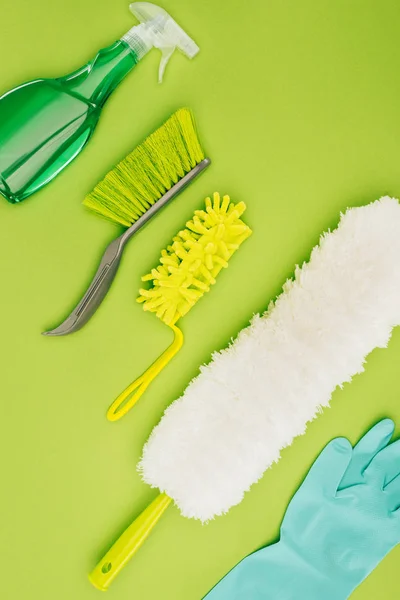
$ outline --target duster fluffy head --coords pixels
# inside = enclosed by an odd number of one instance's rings
[[[365,207],[350,209],[343,215],[337,230],[322,235],[319,246],[315,247],[308,263],[296,268],[294,279],[285,283],[282,293],[263,316],[257,315],[230,347],[214,354],[212,360],[189,385],[183,395],[169,407],[145,446],[139,467],[146,482],[171,496],[184,516],[206,521],[227,511],[242,500],[244,494],[280,456],[281,449],[291,444],[294,437],[304,433],[308,422],[316,417],[322,407],[328,406],[334,389],[363,371],[365,358],[374,348],[387,346],[393,326],[400,324],[400,206],[397,200],[386,197]]]

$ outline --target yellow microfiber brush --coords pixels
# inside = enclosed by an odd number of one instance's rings
[[[66,335],[80,329],[96,311],[109,289],[117,271],[126,243],[152,217],[210,164],[210,159],[205,157],[198,138],[192,113],[188,108],[182,108],[177,111],[157,130],[107,174],[104,178],[84,200],[84,205],[101,216],[129,228],[107,247],[95,276],[83,298],[65,321],[55,329],[44,334],[56,336]]]
[[[251,229],[240,219],[246,208],[245,203],[232,204],[228,195],[221,199],[219,193],[214,193],[213,200],[205,198],[205,210],[196,211],[193,219],[186,224],[186,228],[178,233],[170,245],[161,253],[160,264],[141,279],[149,284],[149,288],[140,290],[138,302],[143,303],[144,310],[151,311],[174,331],[174,342],[156,361],[148,370],[125,389],[109,408],[107,416],[110,421],[117,420],[126,414],[140,398],[148,386],[179,350],[183,343],[183,333],[176,324],[213,285],[219,272],[228,266],[228,261],[241,244],[251,235]]]

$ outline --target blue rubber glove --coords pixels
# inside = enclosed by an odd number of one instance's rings
[[[282,524],[280,541],[249,556],[240,563],[206,596],[206,600],[344,600],[400,541],[400,441],[388,445],[394,430],[393,421],[385,419],[372,428],[353,449],[346,438],[338,438],[329,443],[317,459],[302,485],[291,501]]]

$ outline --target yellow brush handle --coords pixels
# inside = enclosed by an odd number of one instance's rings
[[[172,501],[170,497],[162,493],[145,509],[119,538],[98,564],[89,576],[89,579],[96,588],[102,591],[106,591],[114,579],[145,541],[150,533]]]
[[[109,421],[116,421],[125,415],[133,407],[143,394],[149,385],[177,353],[183,345],[183,333],[176,325],[172,325],[171,328],[174,332],[174,340],[170,347],[147,369],[148,370],[126,388],[116,399],[107,411],[107,417]]]

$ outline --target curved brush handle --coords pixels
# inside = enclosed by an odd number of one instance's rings
[[[109,421],[115,421],[126,415],[129,410],[133,407],[143,394],[149,385],[177,353],[183,345],[183,333],[176,325],[172,325],[171,328],[174,332],[174,340],[170,347],[139,377],[122,392],[111,405],[107,412],[107,417]]]
[[[126,241],[125,234],[123,234],[111,242],[104,253],[96,273],[87,291],[82,299],[66,320],[59,326],[52,330],[43,333],[43,335],[50,336],[60,336],[68,334],[78,330],[89,320],[103,300],[109,290],[118,269]]]
[[[89,576],[89,579],[96,588],[102,591],[106,591],[114,579],[145,541],[150,533],[172,501],[170,497],[165,494],[160,494],[136,519],[120,537],[102,559]]]
[[[143,227],[159,210],[165,206],[193,180],[209,166],[211,162],[209,158],[205,158],[192,169],[174,185],[120,236],[109,244],[102,258],[100,265],[92,282],[84,297],[65,321],[55,329],[42,333],[47,336],[63,336],[79,330],[91,317],[96,311],[106,295],[116,274],[124,248],[129,239]]]

